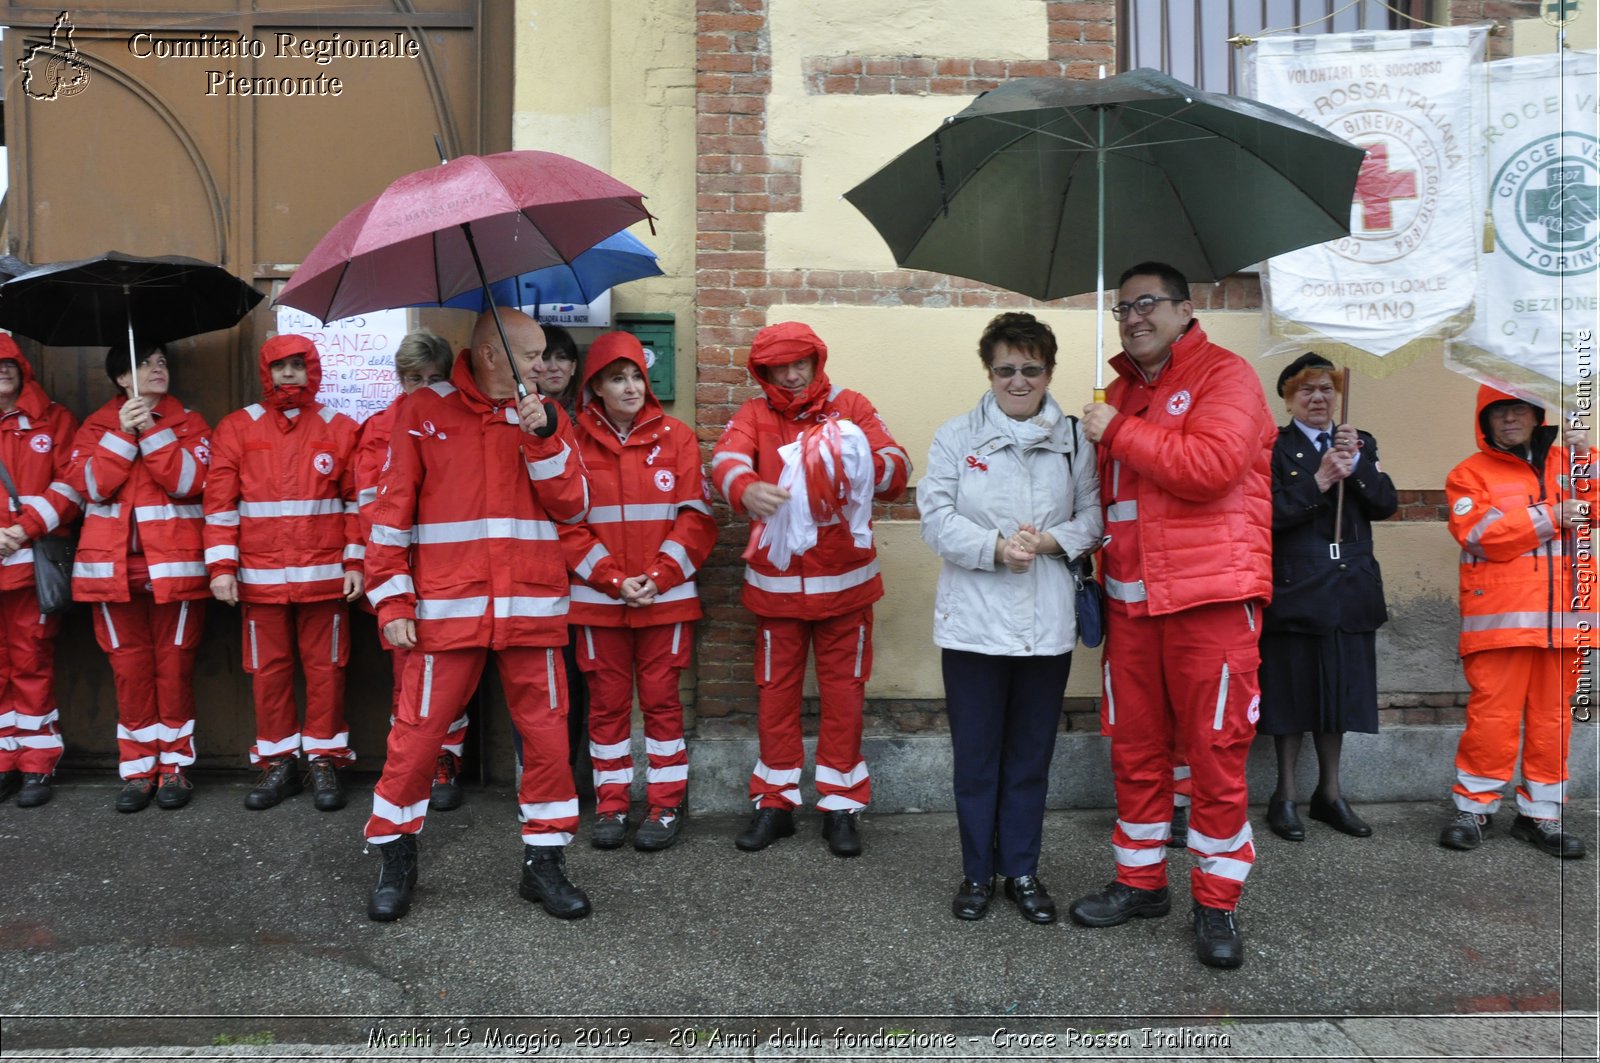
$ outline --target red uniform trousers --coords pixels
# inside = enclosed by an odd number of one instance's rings
[[[383,638],[380,629],[380,641],[391,658],[393,676],[390,721],[391,728],[398,714],[402,693],[404,673],[411,650],[393,647]],[[469,720],[466,714],[462,713],[442,739],[439,752],[453,756],[458,770],[463,756],[464,746]]]
[[[117,695],[119,774],[124,779],[150,777],[191,765],[196,760],[193,739],[195,712],[192,678],[205,617],[205,600],[189,600],[158,604],[149,589],[148,568],[142,555],[130,555],[128,562],[128,602],[91,602],[96,641],[110,661]]]
[[[849,811],[862,808],[870,801],[870,780],[867,767],[860,754],[865,686],[871,675],[873,611],[870,606],[839,616],[816,620],[758,617],[755,670],[758,687],[758,723],[759,757],[750,781],[749,793],[756,807],[793,808],[803,804],[798,786],[804,761],[801,719],[803,687],[808,647],[814,652],[821,707],[815,778],[818,808],[825,811]]]
[[[345,668],[349,651],[346,603],[340,599],[286,604],[245,603],[242,607],[244,670],[252,676],[256,715],[257,740],[250,753],[252,763],[295,756],[302,748],[309,759],[331,759],[342,765],[354,761],[344,709]],[[304,729],[299,728],[293,689],[294,655],[296,645],[305,677],[306,707]]]
[[[428,806],[435,763],[443,739],[477,687],[489,650],[478,648],[430,652],[415,649],[408,656],[400,706],[388,738],[386,764],[374,790],[373,811],[363,831],[370,843],[381,844],[421,831]],[[578,823],[578,804],[568,758],[566,681],[560,647],[515,647],[495,651],[495,660],[513,723],[523,740],[523,765],[519,793],[522,840],[530,845],[563,846],[571,842]]]
[[[33,586],[0,592],[0,770],[50,775],[63,752],[63,742],[57,725],[58,713],[53,689],[55,639],[60,627],[60,615],[42,616]]]
[[[1173,752],[1179,737],[1189,764],[1192,806],[1187,848],[1199,859],[1191,874],[1191,893],[1200,905],[1233,910],[1255,855],[1247,812],[1245,764],[1259,714],[1259,607],[1253,602],[1201,606],[1160,617],[1132,617],[1120,603],[1111,602],[1105,658],[1105,701],[1118,813],[1113,839],[1118,881],[1137,889],[1158,889],[1166,884],[1166,849],[1173,807],[1174,775]]]
[[[1569,648],[1511,647],[1473,652],[1463,657],[1463,668],[1472,690],[1466,710],[1466,727],[1459,741],[1455,762],[1458,779],[1452,789],[1454,804],[1460,810],[1487,814],[1498,810],[1502,790],[1511,778],[1522,739],[1521,783],[1515,791],[1519,813],[1537,819],[1560,819],[1566,796],[1567,766],[1572,725],[1570,706],[1578,682],[1580,661],[1577,651]]]
[[[693,623],[672,623],[636,628],[578,627],[577,659],[589,690],[589,751],[593,769],[597,814],[626,814],[630,803],[633,766],[630,737],[635,681],[645,730],[647,761],[646,801],[650,807],[677,808],[685,802],[688,765],[679,682],[682,671],[689,665]]]

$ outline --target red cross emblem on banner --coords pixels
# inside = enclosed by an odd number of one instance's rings
[[[1368,231],[1381,231],[1393,228],[1393,216],[1392,201],[1417,198],[1417,172],[1413,170],[1390,170],[1388,145],[1378,143],[1367,147],[1355,187],[1355,196],[1362,209],[1362,227]]]

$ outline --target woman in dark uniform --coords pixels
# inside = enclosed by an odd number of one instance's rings
[[[1375,630],[1387,620],[1381,575],[1373,550],[1371,522],[1389,517],[1397,508],[1396,488],[1381,467],[1375,437],[1334,421],[1340,385],[1333,364],[1309,352],[1284,369],[1277,383],[1292,420],[1280,429],[1272,460],[1274,597],[1264,616],[1260,670],[1262,699],[1258,733],[1274,735],[1279,783],[1268,805],[1268,826],[1280,837],[1298,842],[1306,835],[1296,809],[1294,770],[1305,732],[1312,732],[1319,763],[1319,782],[1309,801],[1310,816],[1354,837],[1369,837],[1372,829],[1356,815],[1341,792],[1339,765],[1344,732],[1377,733]],[[1335,511],[1340,481],[1344,483],[1342,534],[1333,557]]]

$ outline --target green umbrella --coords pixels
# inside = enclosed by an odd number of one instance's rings
[[[1258,101],[1198,90],[1154,70],[1142,69],[1099,80],[1021,78],[989,91],[844,196],[879,230],[899,265],[962,276],[1044,300],[1105,289],[1105,261],[1122,268],[1147,260],[1167,261],[1193,281],[1215,280],[1270,256],[1347,235],[1354,188],[1364,151],[1311,123]]]

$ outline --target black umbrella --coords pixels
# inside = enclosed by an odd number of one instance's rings
[[[36,267],[15,256],[8,253],[0,256],[0,280],[10,279],[32,270]]]
[[[52,346],[111,345],[126,339],[132,357],[136,357],[135,338],[152,345],[234,326],[262,299],[262,294],[218,265],[183,256],[139,257],[112,251],[89,259],[43,265],[0,284],[0,326]]]
[[[882,235],[899,265],[960,275],[1045,300],[1105,289],[1105,262],[1124,266],[1151,259],[1169,262],[1191,280],[1214,280],[1267,257],[1348,234],[1353,188],[1365,152],[1310,122],[1256,100],[1201,91],[1153,70],[1142,69],[1099,80],[1021,77],[990,91],[844,195]]]

